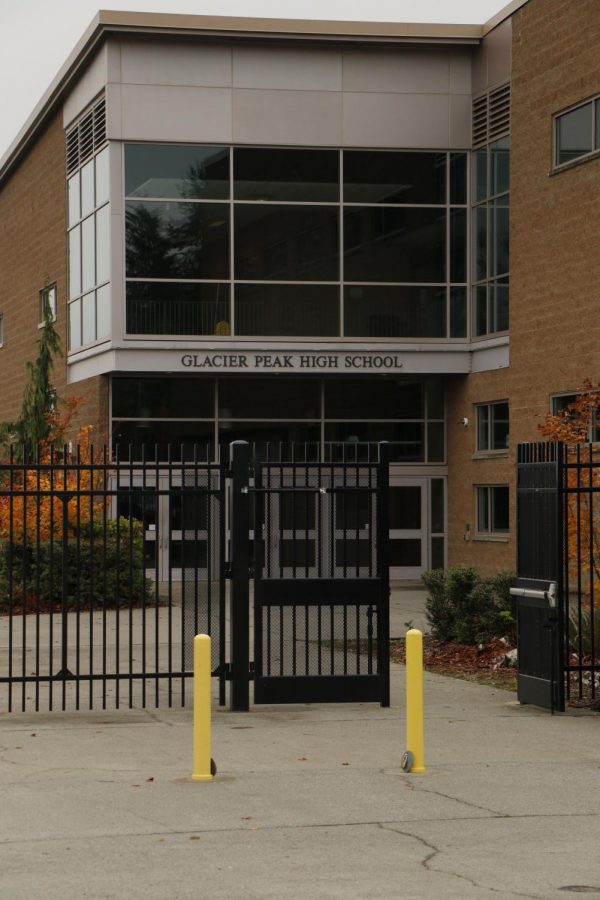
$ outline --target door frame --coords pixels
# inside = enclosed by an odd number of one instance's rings
[[[421,566],[394,566],[390,560],[390,580],[401,581],[419,580],[421,576],[430,566],[430,523],[429,510],[430,476],[423,476],[391,473],[389,481],[390,490],[396,487],[410,487],[415,486],[421,488],[421,529],[401,529],[393,528],[390,520],[390,556],[391,558],[393,553],[392,546],[393,541],[400,538],[421,540]],[[390,519],[392,513],[393,505],[390,500]]]

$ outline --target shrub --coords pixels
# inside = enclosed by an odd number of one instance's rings
[[[510,597],[509,588],[514,584],[515,578],[511,573],[503,572],[488,578],[482,578],[475,569],[468,567],[457,567],[446,570],[436,570],[425,573],[421,578],[428,591],[426,606],[426,615],[433,637],[439,640],[470,644],[486,643],[494,638],[505,637],[513,643],[515,637],[515,613],[514,600]]]
[[[74,609],[78,604],[83,607],[112,608],[142,604],[145,595],[147,601],[152,598],[151,583],[145,576],[143,554],[143,532],[141,523],[133,519],[106,520],[104,534],[102,523],[80,529],[78,542],[76,536],[70,535],[67,550],[67,608]],[[41,610],[61,603],[63,590],[63,547],[60,539],[25,543],[0,541],[0,612],[9,612],[9,595],[12,591],[12,605],[26,603],[32,612],[39,602]]]

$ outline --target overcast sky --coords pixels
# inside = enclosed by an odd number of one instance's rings
[[[12,142],[23,124],[99,8],[215,15],[414,22],[483,23],[507,4],[508,0],[373,0],[368,3],[363,0],[203,0],[62,0],[0,0],[0,111],[0,158]]]

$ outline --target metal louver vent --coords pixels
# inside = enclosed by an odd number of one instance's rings
[[[69,129],[66,136],[66,166],[68,175],[80,167],[83,163],[94,155],[106,141],[106,115],[105,100],[103,97]]]
[[[473,147],[482,146],[509,132],[510,128],[510,84],[505,84],[485,94],[474,99],[472,105],[472,139]]]

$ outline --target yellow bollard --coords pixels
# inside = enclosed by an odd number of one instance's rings
[[[194,706],[193,729],[193,766],[192,781],[210,781],[213,777],[211,769],[211,640],[208,635],[202,634],[194,637]]]
[[[406,635],[406,721],[407,749],[403,758],[402,767],[407,771],[417,774],[425,773],[424,754],[423,699],[423,637],[422,632],[416,629],[410,629]]]

